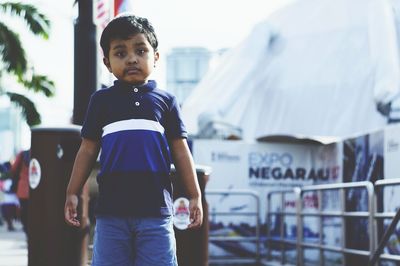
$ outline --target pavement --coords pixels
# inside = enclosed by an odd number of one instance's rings
[[[28,250],[26,238],[25,234],[22,229],[22,225],[18,222],[15,222],[14,225],[17,230],[9,232],[5,224],[0,225],[0,266],[28,266]],[[210,264],[210,266],[220,266],[235,265],[239,265],[237,264],[221,263],[223,264]],[[260,265],[248,264],[239,264],[250,266],[258,266]]]
[[[22,225],[18,222],[15,222],[14,224],[17,230],[9,232],[7,229],[6,225],[0,225],[0,266],[28,266],[28,251],[26,238],[25,234],[22,229]]]

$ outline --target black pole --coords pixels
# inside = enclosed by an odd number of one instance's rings
[[[74,41],[74,91],[73,124],[82,125],[84,120],[91,94],[95,92],[98,86],[97,81],[97,56],[96,33],[96,27],[93,21],[93,0],[78,0],[79,14],[74,27],[75,32]]]
[[[378,247],[372,257],[369,261],[368,266],[375,266],[376,262],[377,262],[383,250],[389,239],[389,238],[393,233],[399,220],[400,220],[400,209],[399,209],[393,219],[391,223],[385,232],[378,246]]]

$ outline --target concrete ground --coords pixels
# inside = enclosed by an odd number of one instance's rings
[[[21,223],[16,222],[15,224],[16,230],[10,232],[5,225],[0,225],[0,266],[27,266],[28,258],[28,252],[26,239],[25,234],[22,229]]]
[[[15,222],[16,231],[8,231],[6,225],[0,225],[0,266],[28,266],[28,249],[25,234],[22,229],[22,225],[18,222]],[[210,266],[229,266],[235,265],[257,266],[261,266],[256,264],[241,264],[233,263],[235,264],[227,263],[216,264],[210,264]]]

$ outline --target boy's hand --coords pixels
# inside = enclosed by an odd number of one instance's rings
[[[77,213],[78,199],[77,195],[67,195],[65,205],[64,212],[65,216],[65,220],[67,224],[72,226],[79,227],[80,225],[80,223],[77,218]]]
[[[203,217],[203,211],[202,206],[201,199],[195,198],[196,199],[191,199],[189,202],[190,218],[190,222],[191,222],[188,226],[189,229],[193,229],[198,228],[202,225]]]

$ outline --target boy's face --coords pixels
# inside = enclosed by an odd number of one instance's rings
[[[156,62],[159,58],[159,53],[155,51],[148,41],[145,35],[141,33],[130,36],[128,39],[116,39],[111,41],[110,46],[110,51],[108,57],[103,58],[104,63],[108,69],[117,79],[133,84],[141,84],[147,82],[149,76],[152,72]]]

